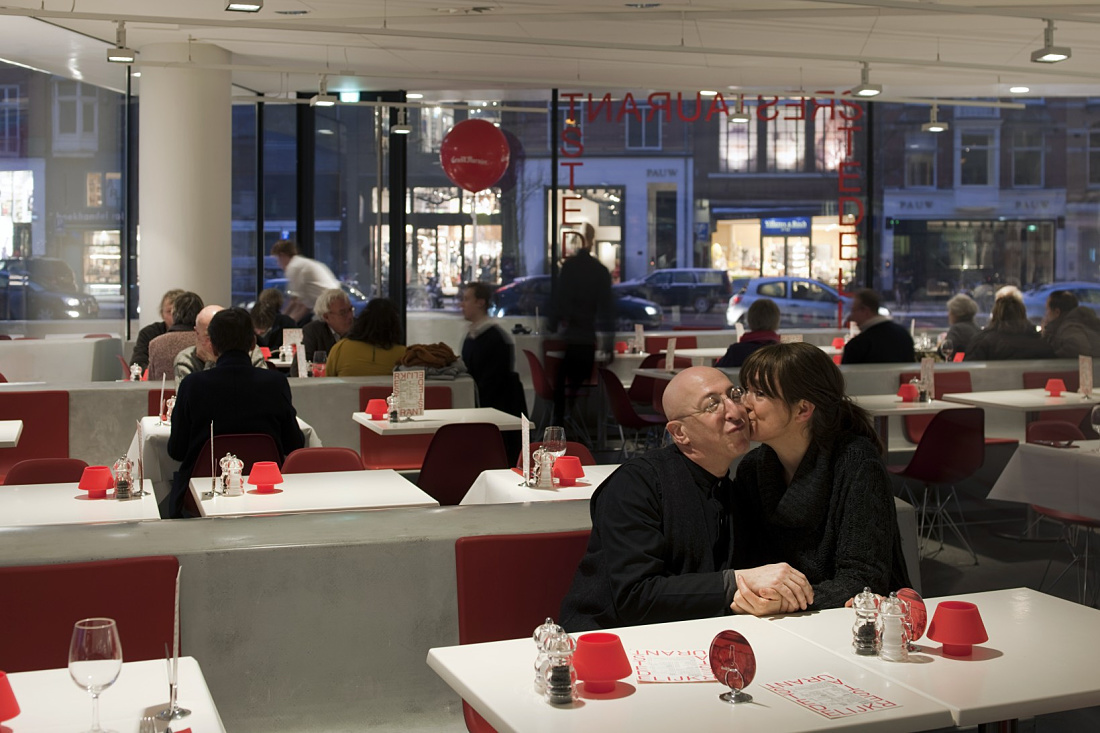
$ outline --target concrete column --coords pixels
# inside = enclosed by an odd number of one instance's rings
[[[213,45],[174,43],[141,47],[142,72],[139,93],[139,249],[138,270],[142,326],[159,319],[159,303],[165,290],[176,288],[195,291],[207,302],[230,306],[231,276],[231,79],[229,70],[201,68],[205,65],[229,64],[230,53]],[[196,67],[165,67],[151,63],[177,62],[185,64],[190,60]]]

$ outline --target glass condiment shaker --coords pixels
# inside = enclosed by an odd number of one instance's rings
[[[570,705],[577,695],[576,686],[576,673],[572,662],[573,654],[575,650],[575,642],[569,634],[563,632],[549,637],[547,643],[548,663],[546,673],[546,696],[550,703],[557,705]]]
[[[853,629],[853,648],[857,655],[873,656],[879,653],[881,635],[881,628],[878,610],[878,599],[867,586],[865,589],[853,599],[853,606],[856,616],[856,620]]]
[[[906,620],[908,613],[908,607],[904,600],[898,598],[895,592],[891,592],[889,597],[881,601],[878,608],[881,630],[880,657],[886,661],[901,662],[908,661],[908,655],[909,635]]]
[[[533,639],[538,650],[534,668],[534,685],[537,692],[544,695],[546,691],[549,662],[548,643],[553,636],[565,633],[563,628],[555,623],[552,618],[547,617],[544,623],[535,629],[533,633]]]

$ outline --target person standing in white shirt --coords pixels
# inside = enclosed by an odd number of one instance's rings
[[[326,289],[339,288],[339,282],[329,268],[322,263],[299,254],[295,242],[291,240],[281,240],[273,245],[271,252],[287,277],[288,298],[282,311],[295,320],[299,326],[303,326],[313,319],[313,310],[317,297]]]

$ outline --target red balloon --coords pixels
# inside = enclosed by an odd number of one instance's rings
[[[491,123],[481,119],[467,119],[455,125],[443,139],[440,150],[441,164],[448,177],[455,183],[467,191],[477,192],[492,186],[503,176],[509,165],[510,151],[507,140],[501,130]]]

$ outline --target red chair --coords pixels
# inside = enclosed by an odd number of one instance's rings
[[[319,473],[364,470],[360,455],[354,450],[343,447],[305,447],[291,452],[284,461],[281,472],[285,474],[296,473]]]
[[[558,619],[561,605],[587,547],[590,530],[567,532],[469,537],[459,538],[455,544],[459,639],[460,644],[479,643],[532,636],[532,632],[548,618]],[[482,733],[495,730],[463,700],[463,711],[468,731]],[[528,665],[523,672],[533,678],[534,670]]]
[[[887,467],[890,473],[901,477],[910,503],[916,508],[922,553],[926,541],[937,535],[942,550],[945,529],[951,529],[977,564],[977,556],[971,546],[961,514],[954,484],[973,475],[984,463],[984,411],[980,408],[946,409],[934,415],[924,432],[908,465]],[[905,480],[913,480],[923,485],[924,489],[921,501],[917,503]],[[952,500],[959,511],[959,521],[954,520],[949,511]],[[940,485],[949,485],[946,493],[939,490]]]
[[[161,389],[149,389],[147,400],[147,416],[160,416],[160,409]],[[163,396],[165,400],[176,393],[175,389],[164,388]]]
[[[8,381],[6,377],[1,373],[0,374],[0,383],[7,383]]]
[[[676,338],[677,344],[677,349],[697,348],[697,337],[693,336],[678,336],[674,337],[652,336],[647,336],[645,339],[645,352],[651,354],[667,351],[668,342],[670,338]]]
[[[196,459],[191,477],[208,477],[220,473],[220,468],[216,463],[227,453],[233,454],[243,462],[243,474],[247,475],[255,462],[270,461],[282,464],[282,460],[273,436],[264,433],[244,433],[240,434],[215,434],[214,441],[215,457],[214,474],[211,473],[211,444],[209,439],[205,442]]]
[[[413,435],[381,436],[364,426],[360,426],[360,451],[363,468],[371,469],[418,470],[423,463],[427,449],[431,441],[432,435]],[[425,393],[425,409],[448,409],[452,407],[452,392],[448,386],[426,386]],[[393,388],[384,386],[365,386],[360,388],[359,397],[359,411],[365,411],[369,399],[384,399],[391,394]]]
[[[637,447],[637,437],[640,432],[645,431],[648,437],[652,437],[656,429],[662,429],[667,422],[666,418],[660,415],[638,414],[632,405],[618,377],[608,369],[600,368],[599,372],[608,400],[612,415],[619,430],[622,443],[620,456],[625,459],[627,443],[623,428],[634,431],[635,447]]]
[[[12,337],[8,334],[0,334],[0,340],[12,340]]]
[[[173,639],[175,586],[179,563],[174,556],[155,556],[90,562],[29,566],[0,567],[0,587],[6,600],[0,604],[0,628],[18,631],[0,634],[0,655],[5,671],[12,672],[65,668],[68,663],[68,649],[74,622],[87,617],[108,617],[116,619],[126,661],[164,659],[165,644],[171,645]]]
[[[669,380],[656,380],[654,386],[652,394],[651,404],[655,414],[665,417],[666,423],[668,419],[663,407],[663,395],[668,385]]]
[[[131,375],[128,362],[120,355],[116,354],[117,359],[120,363],[122,370],[122,380],[129,380]]]
[[[973,392],[971,377],[969,371],[936,371],[935,376],[935,390],[934,399],[943,399],[943,394]],[[919,443],[924,431],[933,419],[933,415],[905,415],[903,421],[906,437],[910,442]],[[1006,438],[985,438],[985,445],[1016,444],[1017,440]],[[904,372],[899,375],[899,386],[921,376],[919,372]]]
[[[640,375],[635,375],[627,392],[628,396],[633,403],[648,407],[654,402],[653,393],[655,383],[662,380]],[[662,352],[648,354],[639,365],[638,369],[664,369],[667,362],[667,354]],[[692,360],[688,357],[674,357],[672,365],[676,369],[692,367]]]
[[[596,465],[596,461],[587,447],[583,443],[572,441],[566,441],[566,455],[578,457],[582,465]],[[541,442],[532,442],[530,445],[530,453],[532,454],[544,444]],[[522,455],[517,462],[517,467],[521,465]]]
[[[31,458],[69,457],[69,395],[67,391],[0,392],[0,420],[23,420],[23,429],[18,446],[0,450],[0,475],[5,475],[16,462]]]
[[[40,458],[23,460],[13,465],[3,479],[3,485],[24,485],[78,482],[88,464],[82,460],[74,458]]]
[[[510,468],[502,437],[497,426],[489,423],[456,423],[442,426],[433,437],[424,458],[417,485],[444,506],[458,505],[473,483],[484,470]]]
[[[554,401],[554,395],[553,384],[549,380],[538,357],[531,350],[524,349],[523,353],[527,359],[537,403],[541,400],[542,406],[535,411],[538,417],[534,417],[536,425],[543,425],[549,422],[552,413]]]
[[[1036,372],[1024,372],[1022,376],[1024,389],[1044,388],[1049,379],[1062,379],[1068,392],[1076,392],[1080,387],[1078,371],[1040,371]],[[1075,425],[1080,425],[1089,417],[1090,411],[1089,407],[1076,410],[1042,411],[1038,413],[1036,421],[1049,421],[1068,422]]]

